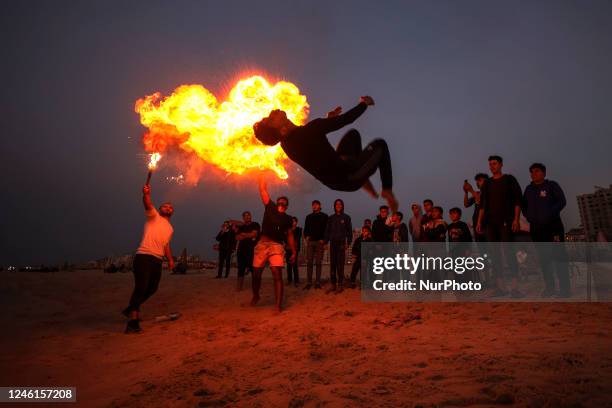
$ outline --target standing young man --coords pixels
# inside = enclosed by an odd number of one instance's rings
[[[476,191],[470,183],[466,179],[463,186],[464,194],[464,207],[467,208],[474,206],[474,211],[472,217],[472,227],[474,231],[475,242],[485,242],[485,235],[476,233],[476,228],[478,220],[480,207],[480,197],[482,186],[488,179],[488,175],[484,173],[478,173],[474,178],[478,191]]]
[[[349,288],[354,289],[356,286],[356,279],[361,269],[361,250],[362,252],[361,244],[364,242],[372,242],[371,233],[371,229],[367,226],[363,226],[361,230],[361,235],[355,239],[351,248],[352,260],[353,263],[350,278]]]
[[[352,225],[350,216],[344,213],[344,202],[340,199],[336,199],[334,203],[334,214],[329,216],[325,234],[325,242],[330,242],[330,276],[331,286],[327,293],[333,292],[340,293],[343,291],[345,255],[347,246],[352,242]]]
[[[530,224],[530,234],[533,242],[564,242],[564,226],[561,219],[560,213],[566,205],[565,195],[559,184],[546,178],[546,167],[541,163],[533,163],[529,169],[532,182],[526,187],[523,195],[522,208],[524,214]],[[555,296],[555,281],[553,272],[555,268],[559,283],[559,297],[569,297],[570,293],[569,271],[567,267],[567,262],[564,258],[565,251],[561,244],[548,244],[536,244],[540,258],[545,286],[542,296],[546,297]]]
[[[254,248],[259,234],[260,228],[259,224],[252,221],[252,214],[248,211],[244,211],[242,215],[243,223],[237,227],[236,239],[238,243],[237,252],[237,273],[238,277],[237,286],[237,290],[241,291],[243,287],[245,272],[253,273],[253,264]]]
[[[503,160],[500,156],[494,155],[489,157],[489,167],[492,175],[481,187],[479,216],[476,230],[477,234],[485,234],[486,242],[513,242],[515,233],[519,232],[520,228],[521,195],[521,189],[515,177],[511,175],[502,173]],[[505,296],[507,292],[503,277],[503,268],[501,248],[497,247],[491,247],[493,252],[492,256],[493,270],[496,288],[493,292],[493,296]],[[524,297],[518,288],[518,265],[515,254],[510,251],[504,251],[510,270],[512,278],[511,296],[515,298]]]
[[[223,269],[225,266],[225,278],[228,278],[231,265],[231,258],[236,244],[234,227],[230,221],[225,221],[222,225],[220,230],[216,237],[218,244],[219,251],[218,264],[218,275],[214,278],[222,278]]]
[[[411,209],[413,216],[410,218],[408,226],[410,234],[414,243],[421,241],[421,236],[422,230],[421,225],[422,225],[421,221],[423,216],[421,208],[419,204],[414,203],[411,205]]]
[[[375,198],[379,196],[368,179],[379,169],[382,186],[381,195],[393,210],[397,211],[398,203],[392,191],[392,168],[389,150],[386,142],[382,139],[376,139],[362,149],[361,137],[358,131],[354,129],[348,130],[335,150],[327,138],[328,134],[352,123],[367,110],[367,106],[374,106],[374,100],[369,96],[362,96],[358,105],[342,115],[342,107],[337,107],[324,118],[315,119],[303,126],[296,125],[287,118],[286,112],[277,109],[272,111],[269,116],[254,124],[254,131],[256,138],[266,145],[275,145],[280,142],[285,154],[329,188],[338,191],[355,191],[362,188]]]
[[[312,213],[308,215],[305,220],[305,224],[303,233],[306,241],[307,271],[307,283],[303,290],[309,290],[312,286],[313,264],[316,264],[316,272],[315,289],[321,289],[321,282],[322,262],[325,245],[324,239],[328,216],[321,211],[321,204],[317,199],[312,202]]]
[[[403,242],[409,242],[409,236],[408,229],[407,225],[403,221],[403,213],[397,210],[391,217],[389,225],[393,228],[392,237],[392,242],[398,243]]]
[[[127,334],[141,332],[139,314],[141,305],[156,292],[161,278],[163,258],[165,255],[168,260],[170,271],[175,267],[171,252],[170,243],[173,233],[173,228],[169,221],[174,212],[172,204],[168,202],[161,205],[158,210],[155,209],[151,200],[149,185],[144,185],[143,190],[143,202],[147,219],[145,225],[142,239],[133,261],[133,271],[135,283],[134,289],[129,302],[129,306],[122,313],[129,318],[125,332]]]
[[[259,181],[259,193],[265,208],[260,238],[254,250],[252,286],[253,294],[251,305],[255,306],[260,299],[260,291],[262,275],[265,264],[269,263],[274,280],[276,312],[282,312],[283,286],[282,271],[284,264],[284,243],[288,243],[292,251],[290,261],[295,262],[297,253],[293,234],[288,233],[292,226],[292,219],[286,212],[289,202],[287,197],[283,196],[277,198],[276,203],[273,203],[267,191],[265,180],[262,176]]]
[[[286,247],[286,255],[285,255],[287,267],[287,278],[288,284],[293,283],[296,288],[300,284],[298,262],[299,253],[301,248],[302,232],[302,228],[298,226],[298,221],[297,217],[292,217],[292,226],[288,234],[292,234],[295,242],[295,260],[291,263],[291,258],[294,253],[288,245]]]
[[[433,219],[432,215],[434,204],[431,199],[425,199],[423,202],[424,215],[421,218],[421,242],[429,242],[428,236],[425,232],[425,225],[429,223]]]
[[[443,218],[443,211],[442,207],[436,206],[432,208],[431,215],[428,222],[423,225],[423,231],[424,235],[427,239],[427,242],[445,242],[446,240],[447,225]]]

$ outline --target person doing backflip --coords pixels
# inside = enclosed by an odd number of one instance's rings
[[[360,133],[354,129],[349,130],[340,141],[335,150],[327,138],[327,134],[351,124],[366,111],[367,107],[374,105],[374,100],[369,96],[362,96],[359,104],[344,114],[340,106],[329,112],[326,118],[317,118],[302,126],[297,125],[287,118],[286,112],[278,109],[274,110],[265,118],[254,125],[255,137],[265,145],[275,145],[280,142],[282,148],[289,158],[298,164],[329,188],[338,191],[355,191],[362,188],[377,199],[378,194],[368,179],[379,169],[382,186],[381,196],[386,199],[392,211],[397,211],[398,203],[392,191],[392,169],[389,150],[386,142],[382,139],[375,139],[362,149]]]

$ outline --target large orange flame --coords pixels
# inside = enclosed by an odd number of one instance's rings
[[[272,85],[261,76],[251,76],[238,82],[230,91],[226,101],[219,103],[215,96],[201,85],[183,85],[175,89],[169,97],[162,98],[159,92],[136,101],[135,109],[140,115],[141,123],[149,129],[142,139],[147,152],[161,152],[174,145],[187,152],[193,152],[204,161],[233,174],[242,174],[253,169],[269,169],[274,171],[280,179],[289,177],[283,163],[287,158],[280,146],[265,146],[254,137],[252,125],[276,109],[284,110],[290,120],[299,125],[306,121],[309,106],[305,97],[293,83],[281,81]]]

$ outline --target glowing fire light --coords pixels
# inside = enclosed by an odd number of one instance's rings
[[[287,158],[280,146],[265,146],[254,137],[252,125],[276,109],[284,110],[290,120],[299,125],[305,123],[309,106],[305,97],[293,83],[281,81],[272,85],[261,76],[251,76],[238,82],[231,90],[226,100],[220,103],[214,95],[201,85],[183,85],[175,89],[171,96],[163,98],[159,92],[136,101],[135,109],[140,115],[140,122],[149,129],[143,138],[145,149],[150,152],[162,152],[170,146],[177,146],[183,151],[195,153],[200,159],[217,167],[231,174],[240,174],[257,169],[269,169],[275,172],[279,178],[286,179],[288,175],[283,163]]]
[[[149,155],[150,156],[148,165],[148,169],[151,170],[151,171],[156,169],[159,161],[161,160],[161,154],[157,152],[156,152]]]

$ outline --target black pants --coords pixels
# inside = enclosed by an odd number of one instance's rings
[[[330,187],[336,190],[343,191],[355,191],[361,188],[368,179],[378,170],[380,171],[380,176],[383,189],[389,190],[392,189],[392,168],[389,150],[386,142],[382,139],[375,139],[363,149],[360,134],[357,130],[351,129],[341,139],[336,149],[337,153],[343,158],[348,165],[349,171],[345,182]]]
[[[139,311],[142,304],[152,295],[156,292],[161,278],[162,266],[162,260],[151,255],[136,254],[133,263],[133,271],[135,282],[134,289],[130,299],[128,311]]]
[[[559,290],[561,294],[568,295],[570,291],[569,270],[567,256],[564,245],[564,227],[560,219],[547,224],[530,224],[530,234],[532,240],[535,244],[541,266],[546,290],[551,292],[555,290],[555,283],[554,274],[556,273],[559,284]],[[537,244],[541,242],[547,242],[551,244]]]
[[[352,267],[350,278],[350,283],[354,283],[356,282],[356,278],[359,273],[361,269],[361,258],[359,255],[354,261]]]
[[[291,250],[287,249],[285,254],[287,274],[287,279],[289,283],[293,282],[298,283],[300,282],[299,275],[298,265],[298,261],[297,256],[295,261],[293,264],[289,261],[292,254]],[[299,249],[297,251],[299,254]]]
[[[230,269],[230,265],[232,252],[228,250],[221,250],[220,248],[219,252],[218,269],[218,277],[221,277],[222,275],[223,266],[225,266],[226,271],[225,273],[225,277],[228,277]]]
[[[333,285],[335,285],[337,281],[342,286],[344,279],[345,250],[345,245],[344,241],[330,241],[330,280]]]
[[[238,277],[244,277],[247,270],[251,273],[253,273],[253,260],[254,254],[253,250],[247,251],[249,250],[241,251],[239,250],[237,253],[237,271]]]
[[[322,265],[322,261],[324,253],[324,244],[319,241],[307,241],[307,278],[308,284],[312,284],[313,274],[313,266],[317,265],[316,266],[316,279],[315,283],[320,285],[321,279]]]
[[[487,245],[491,251],[491,260],[493,267],[493,276],[500,279],[503,275],[503,262],[501,245],[494,243],[498,242],[502,243],[509,242],[514,242],[514,233],[512,230],[512,223],[510,222],[496,221],[498,222],[488,222],[486,228],[486,241],[492,243]],[[504,255],[508,264],[511,276],[516,278],[518,275],[518,264],[515,251],[511,248],[507,247],[504,251]]]

